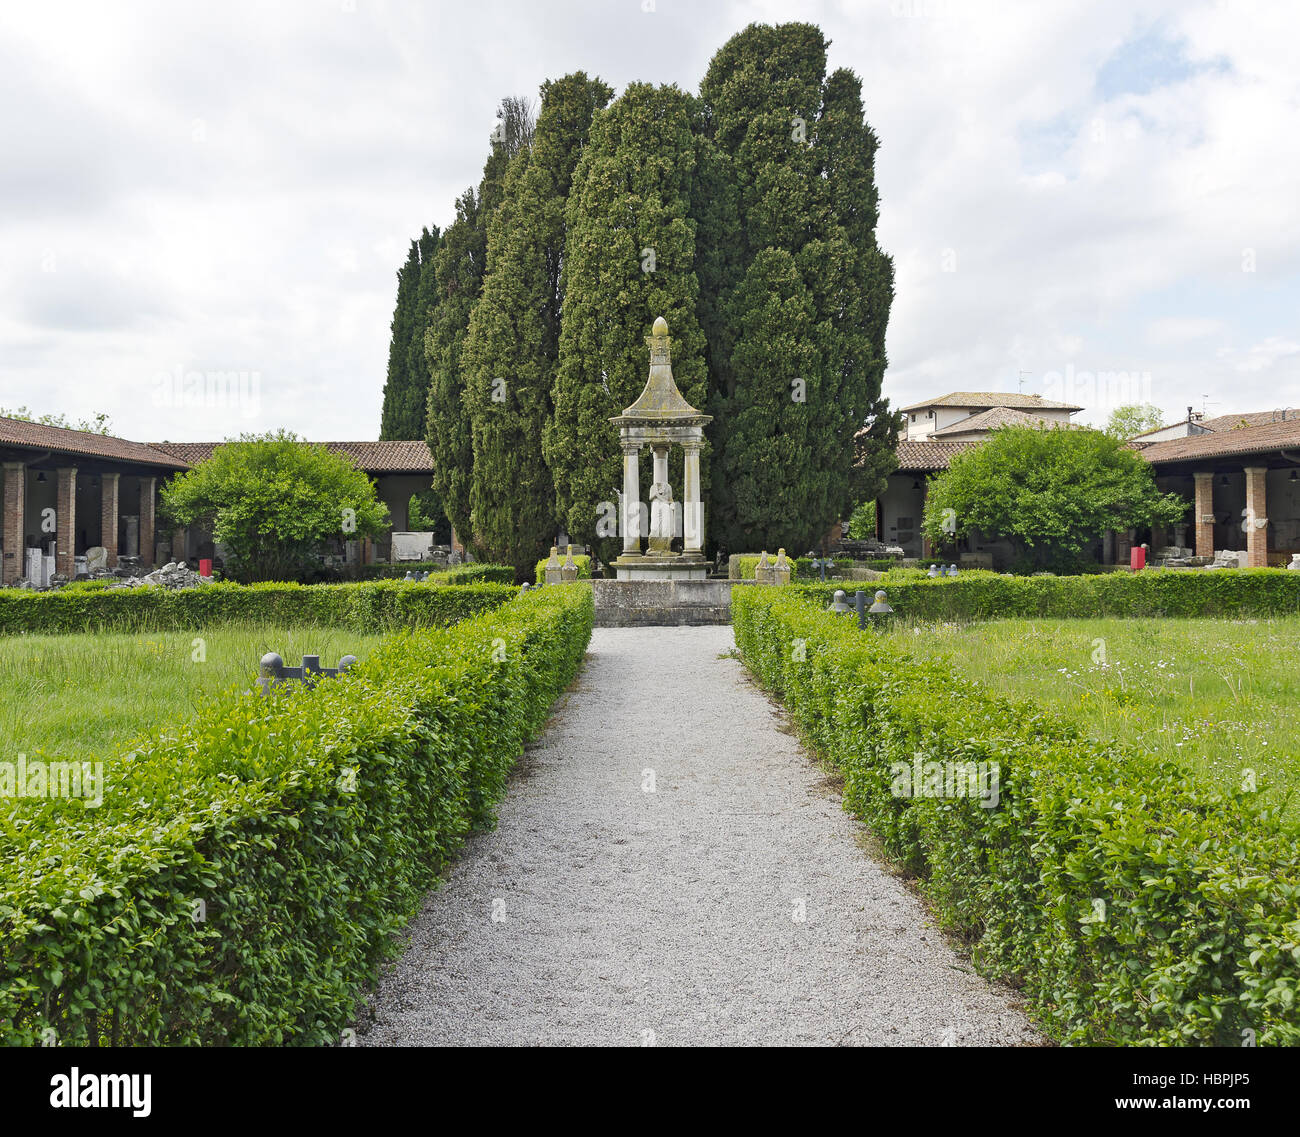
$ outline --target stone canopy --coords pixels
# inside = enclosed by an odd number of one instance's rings
[[[703,427],[713,419],[694,408],[682,396],[672,375],[669,333],[666,321],[658,316],[647,341],[650,348],[650,368],[646,386],[636,401],[611,421],[619,430],[624,459],[624,481],[622,519],[624,549],[614,565],[620,579],[703,579],[706,573],[699,459],[704,442]],[[668,449],[675,443],[684,449],[683,501],[681,505],[683,548],[679,554],[669,548],[673,535],[669,519],[675,518],[667,469]],[[639,458],[641,447],[649,445],[654,453],[654,482],[652,490],[648,550],[643,554],[641,548],[643,506],[640,499]]]

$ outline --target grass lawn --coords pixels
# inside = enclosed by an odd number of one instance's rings
[[[1240,785],[1252,769],[1259,786],[1275,801],[1300,785],[1300,618],[1255,620],[1153,619],[1003,620],[971,625],[939,624],[897,627],[888,634],[915,655],[945,657],[958,671],[1006,696],[1046,704],[1075,720],[1096,737],[1125,738],[1157,756],[1174,760],[1223,786]],[[1286,813],[1292,822],[1300,819],[1300,794],[1293,793]]]
[[[254,689],[260,658],[268,651],[277,651],[289,666],[298,666],[303,654],[319,654],[322,666],[336,666],[340,656],[350,653],[363,660],[382,638],[341,629],[231,625],[202,632],[164,632],[89,635],[15,636],[0,641],[0,761],[14,762],[19,754],[51,760],[101,760],[126,749],[138,735],[170,721],[187,718],[207,699],[226,692]]]

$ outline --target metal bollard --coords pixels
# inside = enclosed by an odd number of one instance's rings
[[[342,656],[337,668],[321,668],[318,655],[303,655],[301,667],[286,667],[279,653],[271,652],[263,656],[260,662],[258,682],[262,695],[268,695],[274,690],[281,690],[287,680],[299,680],[308,688],[313,688],[320,677],[334,677],[346,671],[357,661],[357,657],[350,654]]]

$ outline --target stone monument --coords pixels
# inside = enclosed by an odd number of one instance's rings
[[[700,480],[700,454],[703,444],[703,428],[711,419],[688,404],[674,383],[671,367],[670,344],[666,320],[656,318],[648,344],[651,352],[648,382],[638,399],[610,422],[619,428],[624,461],[624,486],[622,508],[623,554],[613,562],[618,580],[706,580],[709,566],[704,557],[704,522]],[[681,508],[683,548],[679,553],[670,547],[677,530],[678,509],[672,498],[668,472],[668,450],[676,443],[684,450],[683,500]],[[649,446],[653,454],[653,482],[651,487],[647,550],[641,548],[643,508],[640,497],[639,458],[642,446]]]

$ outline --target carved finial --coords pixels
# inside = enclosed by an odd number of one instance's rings
[[[652,329],[652,335],[657,336],[668,336],[668,327],[665,319],[661,316],[655,319]]]

